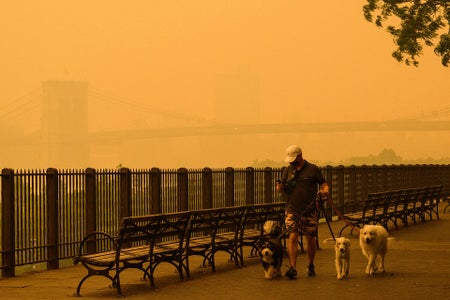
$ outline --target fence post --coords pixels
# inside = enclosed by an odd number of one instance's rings
[[[234,169],[228,166],[225,170],[225,207],[234,206]]]
[[[179,168],[177,172],[177,181],[178,197],[177,210],[180,211],[187,211],[188,209],[188,194],[189,190],[188,189],[188,172],[186,168]]]
[[[208,168],[205,167],[202,171],[202,196],[203,200],[202,207],[204,209],[208,209],[212,208],[213,198],[213,192],[212,185],[213,187],[212,178],[212,169]]]
[[[343,165],[339,165],[341,166],[336,167],[337,182],[338,194],[338,201],[337,205],[338,207],[342,207],[344,206],[345,198],[345,168]]]
[[[417,165],[415,166],[416,168],[414,168],[413,165],[409,164],[408,163],[407,174],[408,183],[407,181],[407,187],[416,187],[416,169],[418,167]]]
[[[361,172],[361,186],[363,187],[361,191],[361,201],[365,201],[366,198],[367,200],[368,194],[368,166],[364,165],[363,165],[359,167],[359,169]]]
[[[447,195],[450,196],[450,167],[449,165],[445,166],[443,164],[442,169],[442,174],[440,175],[442,179],[442,183],[444,187],[443,194],[442,194],[443,196]]]
[[[400,184],[399,183],[400,178],[399,173],[399,166],[397,165],[393,165],[392,168],[392,183],[391,188],[395,190],[395,189],[399,189]]]
[[[350,188],[349,195],[349,199],[348,200],[356,201],[356,190],[357,186],[356,173],[355,165],[352,165],[348,167],[349,171],[349,190]],[[343,204],[345,206],[346,199],[344,199]]]
[[[48,168],[47,170],[46,179],[47,187],[46,191],[47,195],[47,224],[48,254],[47,269],[58,269],[59,267],[58,239],[59,235],[58,224],[58,218],[59,214],[58,209],[58,171],[54,168]]]
[[[379,168],[380,191],[385,191],[389,189],[388,166],[384,164]]]
[[[394,165],[390,165],[388,166],[387,167],[387,174],[388,182],[387,184],[388,190],[393,190],[395,189],[396,181],[395,183],[396,178],[394,178],[395,174],[395,167]]]
[[[129,169],[124,167],[123,166],[120,170],[120,210],[119,215],[120,213],[120,219],[124,218],[122,217],[127,217],[131,215],[131,173]]]
[[[254,168],[250,167],[246,167],[246,181],[245,185],[246,189],[246,199],[245,203],[248,205],[251,205],[255,203],[255,175]]]
[[[86,176],[85,180],[86,188],[85,186],[86,194],[86,205],[85,209],[86,221],[86,230],[85,235],[91,232],[96,231],[97,227],[96,213],[97,209],[96,198],[96,192],[97,188],[96,179],[96,170],[92,168],[86,168]],[[87,240],[87,249],[88,253],[96,253],[96,242],[93,240]]]
[[[264,203],[272,203],[273,201],[273,188],[274,184],[273,179],[272,168],[268,167],[265,167],[264,170]]]
[[[158,168],[152,168],[150,172],[151,195],[151,213],[153,214],[160,213],[162,212],[161,207],[161,198],[162,200],[161,194],[162,196],[161,189],[161,181],[162,183],[161,176],[161,170]]]
[[[440,185],[440,183],[442,179],[438,176],[439,172],[439,165],[435,164],[431,164],[433,165],[430,165],[430,181],[429,185]]]
[[[2,192],[1,197],[2,212],[1,216],[2,222],[2,277],[15,277],[15,208],[14,201],[15,203],[14,194],[14,171],[11,169],[2,169]]]

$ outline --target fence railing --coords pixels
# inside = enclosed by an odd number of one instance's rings
[[[83,170],[58,170],[51,168],[46,170],[21,170],[3,169],[1,174],[0,251],[0,268],[3,277],[15,276],[16,272],[33,268],[56,269],[64,262],[75,256],[78,244],[87,233],[95,230],[104,231],[113,235],[117,233],[122,217],[190,210],[250,204],[279,202],[284,200],[282,195],[275,192],[274,185],[275,179],[281,178],[282,168],[209,169],[184,169],[162,170],[157,168],[136,170],[125,168],[110,170],[97,170],[90,168]],[[442,184],[447,194],[450,187],[450,165],[399,165],[395,166],[342,166],[334,167],[328,166],[321,169],[330,186],[330,194],[335,204],[345,212],[346,201],[363,201],[369,192]]]

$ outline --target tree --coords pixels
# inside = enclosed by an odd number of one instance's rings
[[[413,65],[417,67],[419,65],[418,58],[423,52],[423,46],[434,46],[434,50],[435,54],[441,57],[443,66],[448,67],[450,60],[450,0],[367,0],[367,4],[363,8],[364,16],[367,21],[375,23],[378,27],[383,28],[387,23],[386,30],[394,37],[394,43],[399,47],[391,54],[398,62],[403,62],[407,65]]]

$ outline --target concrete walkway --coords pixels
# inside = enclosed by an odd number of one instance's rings
[[[450,299],[450,210],[445,213],[441,210],[441,219],[429,221],[390,231],[393,239],[389,241],[389,249],[386,259],[386,273],[368,277],[364,273],[366,261],[361,252],[357,237],[349,236],[352,242],[352,252],[349,279],[337,280],[334,268],[334,244],[321,242],[331,236],[325,223],[320,225],[320,233],[321,249],[317,253],[315,264],[317,277],[306,277],[306,254],[300,254],[298,261],[298,279],[294,281],[282,277],[272,280],[265,280],[258,258],[246,258],[246,266],[239,268],[228,262],[226,256],[222,255],[217,258],[217,273],[212,273],[210,269],[200,268],[200,261],[193,260],[191,266],[192,270],[192,279],[180,283],[178,276],[170,265],[160,265],[155,278],[158,289],[154,290],[150,289],[148,282],[141,280],[141,273],[130,270],[123,272],[121,279],[124,293],[127,299],[296,299]],[[74,295],[78,282],[87,273],[83,267],[77,266],[56,270],[22,274],[14,278],[0,279],[0,299],[76,299]],[[96,277],[87,280],[81,289],[82,299],[111,299],[116,297],[116,291],[109,287],[110,282],[104,278]],[[343,221],[336,221],[331,224],[336,234],[343,225]]]

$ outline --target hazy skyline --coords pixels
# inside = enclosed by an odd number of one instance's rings
[[[95,93],[89,99],[90,131],[171,126],[177,122],[173,118],[152,112],[141,107],[191,116],[195,119],[216,120],[218,92],[217,80],[243,67],[255,76],[259,90],[252,86],[259,100],[258,114],[262,123],[391,120],[450,107],[450,70],[441,66],[439,57],[427,48],[418,68],[404,66],[392,58],[391,53],[395,47],[389,34],[364,20],[362,9],[364,0],[307,2],[291,1],[134,1],[130,3],[117,3],[109,1],[71,1],[43,0],[39,1],[5,1],[0,12],[0,31],[2,38],[0,110],[0,124],[24,128],[29,132],[36,130],[40,120],[27,117],[10,118],[7,111],[18,98],[32,91],[39,90],[44,80],[67,80],[86,81]],[[107,153],[109,148],[97,150],[91,158],[93,165],[112,167],[117,165],[174,167],[191,166],[248,166],[255,160],[281,160],[287,145],[298,144],[304,149],[305,157],[321,161],[337,160],[379,152],[385,148],[394,149],[397,154],[408,159],[449,156],[450,130],[438,132],[299,134],[288,134],[247,137],[217,137],[207,141],[201,138],[185,138],[149,141],[145,146],[131,142],[122,149],[119,155]],[[236,111],[246,108],[239,104],[249,97],[248,91],[231,91],[230,95],[243,98],[236,100]],[[135,109],[112,102],[106,95],[138,104]]]

